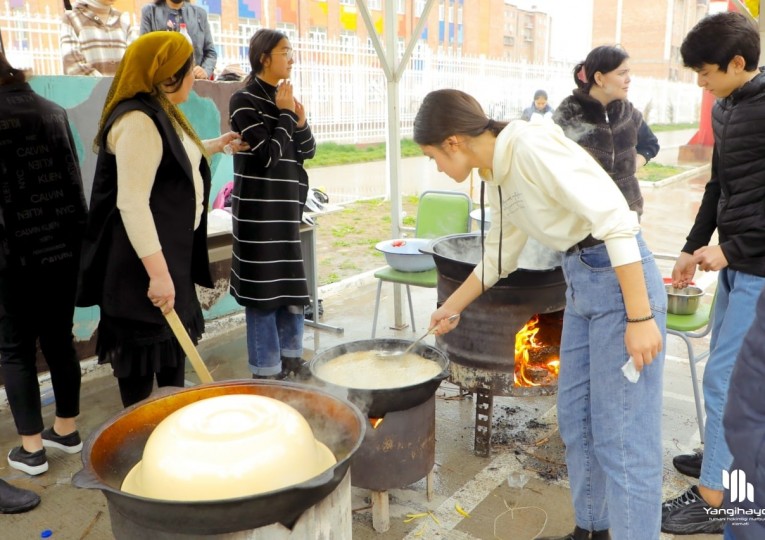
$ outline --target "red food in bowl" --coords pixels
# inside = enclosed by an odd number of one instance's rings
[[[663,280],[664,284],[671,284],[672,282],[672,278],[670,277],[664,277]],[[689,285],[695,285],[695,283],[696,282],[693,281],[689,282]]]

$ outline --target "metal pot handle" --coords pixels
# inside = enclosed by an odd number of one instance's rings
[[[436,255],[436,253],[433,249],[433,246],[436,239],[432,239],[427,245],[420,248],[418,250],[422,253],[432,255],[430,256]]]

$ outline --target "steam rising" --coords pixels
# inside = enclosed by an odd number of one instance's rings
[[[475,265],[481,261],[481,250],[480,235],[466,234],[436,241],[433,247],[434,252],[446,258]],[[519,268],[530,270],[548,270],[561,265],[563,254],[545,246],[533,238],[529,238],[520,254],[518,264]]]

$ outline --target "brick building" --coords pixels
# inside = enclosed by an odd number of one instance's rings
[[[708,0],[653,0],[649,2],[642,0],[593,0],[593,20],[592,47],[604,44],[621,44],[630,55],[630,66],[634,75],[686,82],[695,82],[695,75],[691,70],[684,68],[680,54],[680,47],[685,36],[700,18],[707,14]]]
[[[510,0],[437,0],[432,7],[420,38],[422,43],[434,50],[447,50],[468,55],[477,55],[543,64],[548,58],[550,28],[548,15],[542,12],[521,10]],[[342,40],[350,44],[368,42],[368,33],[355,0],[195,0],[195,4],[203,6],[208,12],[213,33],[217,35],[222,30],[250,36],[258,26],[280,29],[291,37],[311,37],[319,39]],[[397,12],[396,26],[400,44],[405,43],[413,34],[426,0],[390,0],[396,2]],[[11,10],[38,12],[63,13],[64,0],[8,0]],[[384,0],[366,0],[377,33],[382,35],[384,24]],[[152,0],[117,0],[114,8],[134,13],[137,21],[142,6]]]

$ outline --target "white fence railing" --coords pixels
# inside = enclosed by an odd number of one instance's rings
[[[384,141],[387,130],[386,80],[375,51],[366,44],[299,38],[293,38],[292,43],[297,55],[293,78],[297,94],[305,106],[317,140],[344,143],[364,143]],[[494,119],[511,119],[519,117],[522,110],[531,104],[534,91],[540,88],[547,90],[553,106],[570,93],[574,85],[571,66],[553,64],[539,65],[510,63],[503,60],[432,51],[426,47],[417,47],[399,84],[400,128],[402,136],[411,137],[413,119],[423,96],[433,89],[448,87],[459,88],[475,96]],[[0,9],[0,25],[7,56],[15,67],[33,69],[36,74],[54,75],[62,73],[59,45],[60,14],[32,13],[27,2],[23,10],[11,10],[6,2]],[[630,88],[630,99],[645,112],[649,123],[690,123],[698,121],[702,92],[693,84],[635,77]],[[219,53],[218,68],[239,63],[246,72],[250,69],[247,54],[251,28],[221,30],[213,24],[214,40]]]

